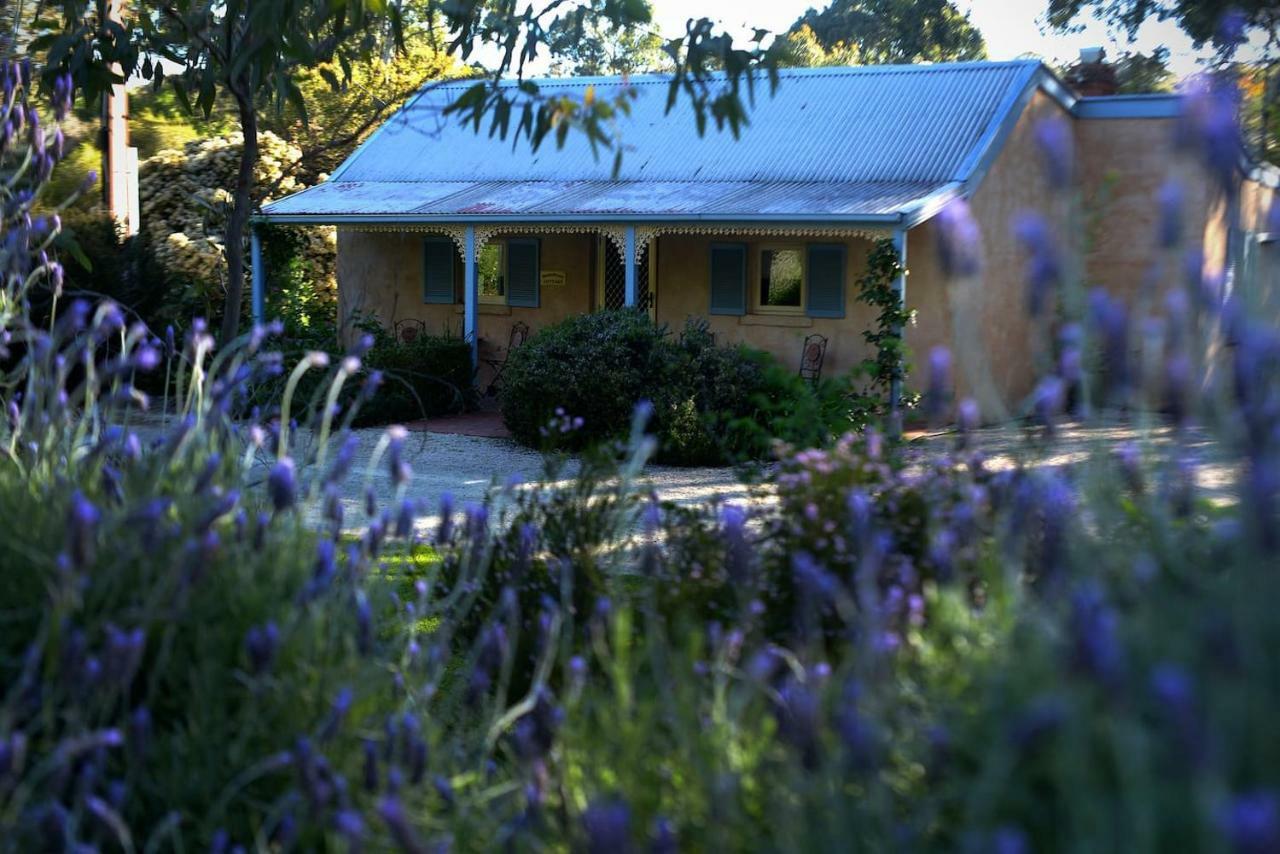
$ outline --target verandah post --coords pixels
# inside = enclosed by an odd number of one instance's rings
[[[893,236],[893,245],[898,256],[898,262],[902,272],[895,279],[892,286],[900,308],[905,308],[906,300],[907,235],[906,228],[895,229]],[[891,383],[890,392],[890,413],[895,432],[900,429],[900,407],[902,394],[901,361],[899,361],[898,370]],[[896,331],[900,342],[904,332],[900,325]]]
[[[624,249],[625,257],[624,261],[625,273],[625,306],[634,308],[637,304],[637,274],[636,251],[636,230],[634,225],[628,225],[625,229]]]
[[[467,225],[465,229],[464,248],[465,279],[464,284],[464,338],[469,342],[473,376],[478,368],[478,338],[477,329],[478,287],[476,238],[474,225]]]
[[[265,321],[265,270],[262,255],[260,228],[254,224],[251,228],[251,306],[252,320],[255,325],[262,325]]]

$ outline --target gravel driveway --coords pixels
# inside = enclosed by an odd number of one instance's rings
[[[543,471],[543,456],[508,439],[413,432],[405,442],[405,455],[414,473],[405,494],[417,500],[423,511],[416,524],[420,532],[433,531],[439,523],[439,507],[443,494],[451,493],[457,508],[483,499],[491,486],[501,486],[511,480],[530,481],[538,479]],[[746,501],[751,496],[733,468],[679,468],[648,465],[641,478],[642,488],[652,488],[662,500],[685,504],[703,503],[716,496],[724,501]],[[380,508],[394,500],[395,488],[384,459],[370,469],[370,462],[385,431],[381,429],[354,430],[359,443],[355,457],[357,463],[343,485],[344,525],[358,532],[368,523],[364,510],[366,489],[372,490]],[[318,521],[321,508],[312,507],[307,516]],[[564,474],[571,476],[577,469],[576,463],[570,463]]]

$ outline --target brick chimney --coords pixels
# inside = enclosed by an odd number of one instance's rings
[[[1114,67],[1106,62],[1105,50],[1099,47],[1081,49],[1079,60],[1065,72],[1065,82],[1075,90],[1078,95],[1085,97],[1115,95],[1118,91],[1118,78]]]

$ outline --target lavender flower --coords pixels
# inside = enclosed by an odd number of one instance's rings
[[[1175,247],[1181,242],[1183,229],[1184,190],[1180,182],[1170,179],[1160,189],[1158,195],[1159,217],[1158,240],[1161,247],[1167,249]]]
[[[320,739],[326,741],[333,739],[338,733],[346,719],[354,700],[354,693],[350,687],[342,687],[334,698],[328,718],[321,730]]]
[[[939,346],[930,350],[929,357],[929,376],[926,396],[926,410],[930,420],[937,422],[944,416],[952,391],[952,364],[951,353],[947,348]]]
[[[1071,128],[1066,120],[1058,116],[1037,121],[1033,133],[1036,144],[1040,153],[1043,167],[1052,188],[1059,190],[1064,189],[1070,184],[1074,167],[1074,146]]]
[[[371,654],[373,646],[373,624],[371,607],[367,597],[363,591],[359,591],[356,596],[357,646],[359,653],[366,656]]]
[[[400,801],[395,796],[388,796],[379,803],[378,812],[395,842],[402,852],[406,854],[427,854],[428,849],[418,838]]]
[[[379,765],[376,742],[367,738],[362,740],[363,761],[362,772],[364,786],[367,792],[373,793],[379,789]]]
[[[818,762],[821,719],[819,699],[810,688],[793,677],[788,679],[778,693],[774,708],[780,737],[795,749],[806,768],[815,768]]]
[[[297,488],[295,466],[291,458],[287,457],[281,457],[270,470],[267,483],[268,493],[276,512],[282,512],[289,509],[294,505],[297,495]]]
[[[1236,854],[1271,854],[1280,849],[1280,799],[1273,791],[1253,791],[1236,796],[1220,813],[1218,821],[1220,828],[1231,844]]]
[[[104,657],[104,677],[123,689],[129,686],[140,665],[145,648],[145,631],[140,628],[124,631],[108,623],[106,628],[107,642]]]
[[[629,807],[620,799],[596,799],[589,804],[582,817],[582,824],[587,840],[586,850],[591,854],[621,854],[633,850],[630,833],[631,816]]]
[[[414,523],[416,512],[416,505],[413,499],[406,498],[401,503],[396,518],[395,536],[406,539],[412,536],[415,530]]]
[[[350,809],[344,809],[338,811],[334,816],[334,831],[350,846],[353,851],[358,849],[365,836],[365,828],[363,820],[358,813]]]
[[[1120,675],[1123,657],[1116,614],[1105,601],[1102,591],[1095,583],[1084,583],[1077,587],[1071,598],[1072,663],[1075,668],[1093,676],[1105,684],[1115,684]]]
[[[982,268],[982,237],[967,200],[958,197],[946,205],[937,215],[937,254],[944,273],[950,277],[970,277],[978,275]]]
[[[1248,21],[1243,12],[1237,8],[1230,8],[1223,14],[1213,37],[1213,42],[1223,53],[1226,58],[1232,58],[1239,47],[1247,42],[1247,29]]]
[[[725,566],[729,579],[736,584],[741,584],[751,577],[753,564],[753,550],[747,538],[745,529],[747,516],[746,512],[741,506],[729,504],[722,507],[720,513],[720,533],[725,546]]]
[[[263,625],[251,627],[246,634],[245,641],[245,646],[252,672],[256,675],[261,675],[267,671],[274,660],[279,647],[280,637],[279,629],[274,622],[270,621]]]
[[[1024,212],[1017,217],[1013,225],[1015,235],[1027,255],[1026,273],[1028,301],[1028,310],[1033,317],[1039,317],[1046,311],[1051,289],[1059,284],[1061,273],[1057,249],[1046,221],[1036,213]]]
[[[75,566],[83,568],[91,561],[96,530],[101,518],[100,512],[78,489],[72,496],[67,516],[67,525],[70,556]]]
[[[446,492],[441,495],[440,502],[440,521],[435,540],[437,544],[447,543],[452,539],[454,506],[452,493]]]
[[[388,469],[393,482],[398,486],[407,483],[412,476],[412,469],[404,458],[404,444],[408,434],[405,428],[397,425],[387,429],[390,440],[388,448]]]
[[[1223,189],[1234,195],[1244,151],[1244,145],[1239,124],[1239,94],[1234,80],[1227,74],[1205,73],[1190,82],[1187,88],[1185,105],[1179,120],[1177,139],[1178,146],[1196,152]]]

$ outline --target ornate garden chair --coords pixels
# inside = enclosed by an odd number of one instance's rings
[[[395,322],[393,329],[393,333],[396,340],[406,344],[411,343],[420,336],[425,335],[426,327],[423,320],[412,318],[406,318]]]
[[[820,380],[828,342],[828,337],[816,333],[808,336],[804,339],[799,374],[801,378],[816,386]]]
[[[512,351],[523,345],[529,336],[529,326],[520,320],[512,324],[507,346],[504,351],[495,352],[492,356],[481,359],[495,372],[485,391],[486,396],[492,396],[496,391],[502,374]]]

